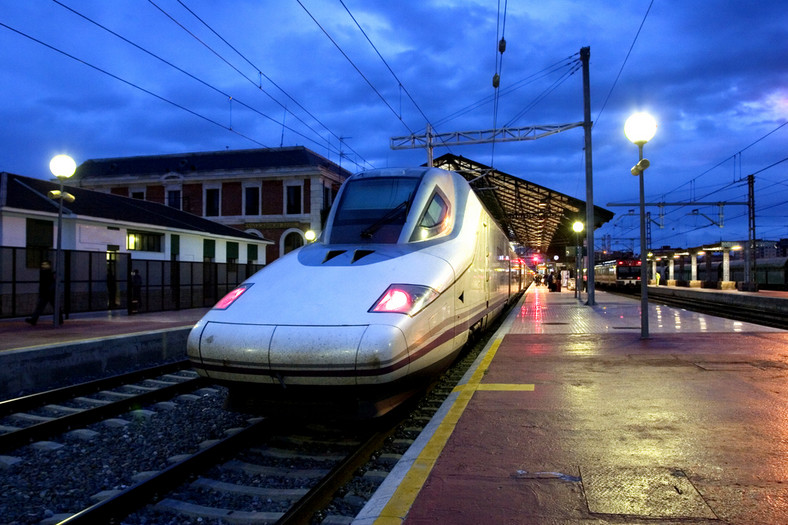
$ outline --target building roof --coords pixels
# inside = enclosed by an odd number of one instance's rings
[[[577,199],[465,158],[451,154],[446,154],[434,160],[434,166],[460,173],[467,179],[488,210],[509,234],[510,239],[526,247],[538,250],[544,253],[553,253],[562,252],[566,246],[575,245],[575,236],[572,226],[574,221],[579,220],[585,223],[586,205],[584,200]],[[594,206],[595,229],[613,218],[614,213],[598,206]]]
[[[86,181],[111,177],[163,175],[169,173],[188,175],[192,173],[199,173],[203,174],[216,171],[253,170],[309,168],[320,168],[346,179],[351,173],[333,162],[302,146],[291,147],[237,150],[142,156],[87,160],[78,167],[74,176],[75,181]]]
[[[199,234],[239,238],[243,240],[267,243],[273,242],[236,229],[162,204],[105,193],[66,185],[63,190],[75,196],[74,202],[68,203],[64,201],[63,213],[120,222],[144,224],[170,229],[189,230]],[[0,172],[0,208],[11,208],[39,212],[58,213],[58,201],[48,198],[48,192],[60,188],[59,183],[2,172]]]

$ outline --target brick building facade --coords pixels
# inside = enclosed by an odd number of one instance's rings
[[[266,149],[236,150],[87,160],[79,166],[71,183],[86,188],[159,203],[230,226],[275,242],[267,248],[266,258],[269,262],[305,243],[305,233],[310,230],[319,234],[334,198],[341,184],[351,173],[329,160],[304,147],[287,147]]]

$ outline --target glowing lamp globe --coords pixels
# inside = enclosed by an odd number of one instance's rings
[[[76,163],[70,156],[61,154],[62,155],[57,155],[51,159],[49,166],[52,173],[58,178],[62,179],[71,177],[75,173],[76,167]]]
[[[639,112],[630,116],[625,123],[625,134],[628,139],[635,144],[642,145],[651,140],[655,136],[657,125],[656,120],[650,114],[643,112]]]
[[[573,230],[577,233],[583,231],[584,227],[583,223],[579,221],[575,221],[572,226]]]

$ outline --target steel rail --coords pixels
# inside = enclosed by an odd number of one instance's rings
[[[259,438],[263,432],[274,430],[272,421],[263,419],[199,451],[180,462],[173,465],[109,498],[104,500],[61,521],[58,525],[92,525],[96,523],[117,524],[126,516],[165,494],[195,475],[218,462],[220,458],[231,456],[254,439]]]
[[[186,380],[172,385],[159,388],[101,406],[85,409],[75,413],[59,417],[0,435],[0,451],[9,451],[34,441],[40,441],[62,433],[72,429],[82,427],[109,417],[121,414],[141,405],[146,405],[170,398],[182,393],[193,391],[209,383],[206,379],[200,377]]]
[[[20,412],[72,397],[82,396],[115,387],[122,384],[135,382],[186,369],[191,367],[190,361],[185,359],[179,361],[126,373],[50,390],[17,398],[0,401],[0,417],[5,417],[13,413]]]

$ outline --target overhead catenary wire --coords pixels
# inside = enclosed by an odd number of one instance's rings
[[[508,127],[514,125],[514,123],[525,115],[529,111],[538,105],[543,100],[579,70],[581,69],[582,65],[579,60],[578,60],[574,67],[565,73],[544,90],[505,124],[504,127]]]
[[[1,22],[0,26],[4,27],[15,33],[52,50],[97,71],[164,102],[224,129],[256,144],[265,148],[270,147],[250,137],[193,110],[151,91],[95,65],[90,63],[67,52]]]
[[[201,79],[195,75],[143,47],[100,23],[68,6],[57,0],[52,0],[53,2],[101,29],[132,46],[144,53],[187,76],[221,95],[228,100],[232,100],[257,113],[261,116],[277,124],[283,124],[234,97],[230,94]],[[308,140],[312,140],[306,136],[301,134],[295,130],[291,130]]]
[[[604,100],[601,108],[593,122],[592,127],[596,125],[600,119],[603,112],[621,76],[626,64],[639,37],[654,2],[654,0],[651,0],[644,16],[627,53],[615,79]]]
[[[410,134],[415,134],[405,122],[401,115],[397,112],[368,78],[353,61],[336,41],[303,4],[300,0],[296,0],[297,2],[312,20],[329,40],[370,87],[392,113],[402,124],[406,128]]]
[[[366,32],[346,5],[343,0],[339,0],[341,4],[353,21],[359,30],[376,53],[377,55],[397,82],[398,85],[413,104],[414,106],[427,123],[431,123],[429,119],[399,78],[374,44]]]
[[[232,119],[232,103],[234,102],[277,125],[292,132],[308,141],[322,146],[322,143],[281,122],[234,96],[200,78],[186,70],[156,54],[82,13],[63,3],[58,0],[51,0],[56,4],[62,7],[77,16],[101,29],[173,69],[181,73],[219,94],[230,103],[230,126],[224,126],[229,130],[233,130]],[[312,130],[315,134],[319,137],[316,131]]]
[[[575,54],[560,60],[532,74],[518,80],[499,90],[499,96],[504,97],[514,92],[527,85],[531,84],[556,72],[580,62],[573,57],[577,57],[579,53]],[[494,101],[495,94],[484,97],[436,121],[435,125],[441,125],[465,115],[470,112]]]
[[[239,50],[220,34],[201,17],[186,5],[182,0],[178,0],[178,3],[185,9],[218,38],[239,56],[249,65],[291,101],[330,134],[337,139],[338,142],[343,143],[343,138],[338,135],[330,129],[319,119],[283,88],[265,73]],[[257,85],[258,88],[283,108],[285,112],[289,112],[297,119],[315,133],[318,133],[291,111],[286,106],[262,89],[262,85]],[[348,148],[364,163],[369,166],[371,165],[363,156],[354,149],[348,145]]]
[[[496,43],[497,49],[495,55],[495,72],[492,83],[494,89],[493,108],[493,120],[492,124],[493,130],[497,130],[497,123],[500,95],[499,89],[503,63],[503,55],[506,49],[505,30],[506,15],[508,4],[508,0],[504,0],[503,16],[501,16],[501,0],[498,0],[498,14],[496,32]],[[490,166],[494,167],[495,151],[495,142],[494,137],[491,144],[491,155]]]
[[[705,186],[711,190],[699,196],[694,193],[699,189],[696,185],[697,181],[702,177],[710,173],[732,159],[740,158],[741,153],[754,146],[784,127],[788,125],[788,121],[780,124],[735,153],[727,157],[688,181],[681,184],[676,187],[661,194],[664,202],[665,197],[674,193],[689,184],[693,190],[693,198],[687,203],[687,207],[692,205],[692,201],[703,201],[716,194],[721,193],[733,187],[740,187],[746,185],[746,180],[743,176],[722,185],[713,185]],[[788,161],[788,156],[750,173],[752,175],[756,175],[783,163]],[[672,208],[662,215],[663,219],[682,212],[686,206],[677,206]],[[711,226],[711,224],[672,235],[661,236],[660,238],[666,240]],[[732,199],[741,201],[746,200],[746,195],[737,199]],[[757,206],[756,210],[763,210],[764,206]],[[734,215],[731,219],[739,218],[743,215]]]
[[[181,23],[172,15],[157,4],[152,0],[148,0],[148,2],[184,31],[201,44],[220,60],[258,89],[268,96],[274,102],[286,109],[279,101],[259,85],[250,77],[244,73],[223,56]],[[319,133],[296,115],[294,115],[297,119],[319,137]],[[306,136],[292,128],[287,127],[289,130],[311,141],[318,142]],[[264,115],[269,119],[284,127],[284,124],[271,117]]]

